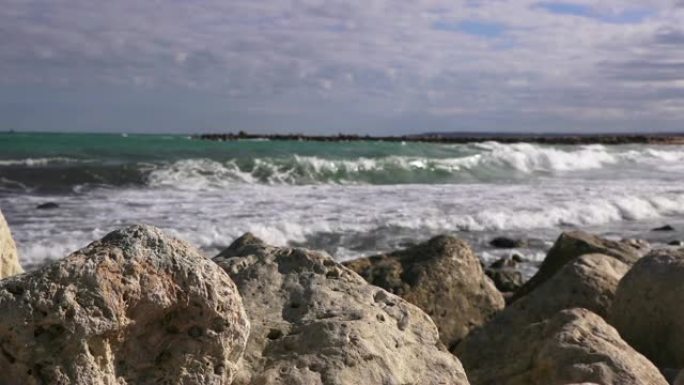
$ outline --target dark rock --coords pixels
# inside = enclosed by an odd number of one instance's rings
[[[493,247],[506,249],[511,248],[519,248],[525,246],[525,241],[518,239],[514,239],[506,237],[497,237],[492,239],[489,244]]]
[[[502,269],[487,269],[485,272],[488,277],[492,279],[497,289],[502,292],[513,292],[520,288],[523,284],[524,280],[521,272],[511,268],[504,268]]]
[[[675,228],[670,225],[665,225],[663,226],[651,229],[651,231],[661,232],[668,231],[675,231]]]
[[[52,209],[56,209],[60,207],[59,204],[58,204],[54,202],[47,202],[36,206],[36,209],[47,210]]]
[[[407,249],[387,254],[358,259],[343,263],[373,284],[400,296],[424,310],[431,316],[439,329],[442,341],[448,346],[453,346],[472,329],[484,323],[505,306],[504,298],[491,281],[484,273],[479,260],[466,242],[451,236],[438,236],[426,242]]]
[[[518,266],[521,261],[521,257],[517,254],[510,257],[504,257],[500,258],[494,262],[489,266],[491,269],[514,268],[518,267]]]
[[[681,370],[676,368],[659,368],[661,373],[665,378],[667,380],[668,384],[675,385],[684,385],[684,383],[682,382],[677,382],[680,374]]]
[[[669,247],[670,246],[684,246],[684,241],[676,240],[668,242]]]

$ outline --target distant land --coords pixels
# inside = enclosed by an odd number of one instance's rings
[[[325,136],[321,135],[287,134],[251,134],[241,131],[237,133],[224,133],[202,134],[193,136],[194,139],[220,141],[249,140],[300,141],[334,142],[351,141],[417,142],[438,143],[466,143],[492,141],[507,143],[566,144],[570,145],[583,144],[603,144],[607,145],[630,144],[667,144],[684,145],[684,133],[651,133],[647,134],[627,133],[593,133],[579,134],[557,133],[531,133],[467,132],[429,133],[395,136],[378,136],[342,134]]]

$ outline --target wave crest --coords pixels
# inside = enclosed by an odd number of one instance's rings
[[[84,162],[78,159],[66,157],[49,157],[47,158],[36,158],[14,159],[0,159],[0,166],[25,166],[30,167],[45,166],[51,164],[58,164],[73,163]]]
[[[649,148],[616,150],[600,145],[591,145],[575,147],[553,147],[528,144],[504,144],[489,142],[467,146],[461,156],[439,158],[395,155],[375,158],[363,157],[344,159],[333,159],[310,156],[294,156],[279,158],[233,159],[224,162],[208,159],[185,159],[158,168],[149,173],[148,180],[150,185],[195,189],[228,187],[237,183],[302,185],[311,184],[418,184],[482,182],[526,178],[530,176],[597,170],[612,168],[616,170],[637,168],[667,171],[679,170],[684,172],[684,148],[668,150]]]

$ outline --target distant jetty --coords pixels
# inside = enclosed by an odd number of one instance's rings
[[[254,140],[285,141],[341,142],[362,141],[395,142],[457,143],[467,143],[493,141],[504,143],[527,143],[576,145],[580,144],[603,144],[608,145],[631,144],[663,144],[684,145],[684,133],[625,134],[556,134],[550,133],[538,134],[496,133],[430,133],[414,135],[390,136],[379,136],[340,134],[327,136],[319,135],[289,134],[251,134],[241,131],[237,133],[224,133],[202,134],[193,136],[193,139],[219,141]]]

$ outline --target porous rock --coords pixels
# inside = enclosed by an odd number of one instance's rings
[[[252,321],[252,329],[240,371],[233,384],[257,384],[264,385],[287,384],[428,384],[468,384],[460,361],[446,350],[439,340],[437,329],[431,319],[417,307],[380,288],[370,285],[354,272],[337,263],[325,253],[296,248],[277,248],[255,241],[253,236],[249,235],[235,241],[230,248],[213,259],[233,278],[243,298],[248,315]]]
[[[132,226],[114,232],[61,260],[48,265],[36,271],[0,281],[0,383],[11,385],[66,384],[73,385],[202,384],[223,385],[231,382],[248,337],[249,325],[238,292],[230,278],[222,269],[184,242],[168,237],[156,228],[145,226]]]
[[[657,365],[664,368],[684,368],[684,250],[662,249],[650,253],[635,264],[620,282],[610,313],[609,320],[626,340],[639,351],[648,357]]]
[[[571,308],[586,308],[599,315],[605,317],[611,305],[618,283],[630,267],[616,259],[600,254],[587,254],[569,263],[550,279],[530,294],[511,304],[488,323],[472,332],[457,346],[456,353],[462,361],[473,383],[488,383],[499,380],[492,369],[497,368],[502,357],[502,352],[521,349],[518,345],[527,342],[517,337],[535,323],[542,322],[560,311]],[[514,366],[517,360],[506,354]]]
[[[448,346],[454,346],[473,328],[483,324],[505,306],[504,299],[491,280],[485,275],[479,260],[466,242],[451,236],[436,236],[426,242],[400,251],[358,259],[344,264],[363,277],[370,283],[379,286],[401,297],[423,309],[435,322],[439,330],[442,341]]]
[[[509,332],[509,342],[498,347],[498,357],[481,357],[482,360],[489,360],[482,366],[487,368],[469,371],[469,376],[473,385],[529,385],[574,384],[586,383],[608,385],[640,384],[659,385],[666,385],[667,382],[655,366],[643,356],[632,348],[623,340],[615,329],[605,322],[603,318],[585,309],[575,308],[561,311],[547,319]]]
[[[627,242],[622,242],[609,240],[580,230],[575,230],[562,233],[547,254],[539,269],[534,276],[523,285],[514,295],[513,300],[514,301],[526,295],[550,278],[567,263],[583,255],[595,253],[606,255],[617,259],[624,263],[631,265],[639,259],[642,255],[644,251]]]

